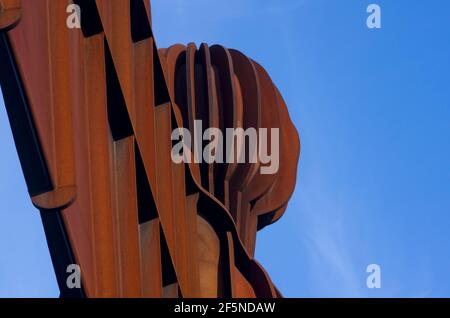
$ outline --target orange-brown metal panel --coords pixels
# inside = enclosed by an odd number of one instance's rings
[[[85,71],[86,82],[91,84],[86,86],[86,102],[88,109],[88,118],[93,118],[88,123],[89,139],[89,167],[90,173],[92,221],[93,220],[94,252],[97,291],[96,296],[118,296],[118,290],[117,267],[115,261],[115,248],[110,244],[114,242],[112,204],[113,197],[111,193],[112,173],[112,166],[110,160],[110,148],[113,144],[109,129],[105,89],[93,83],[105,83],[104,48],[104,37],[100,35],[92,38],[87,41],[85,50],[86,54],[86,60],[90,62]]]
[[[134,44],[134,87],[133,106],[132,121],[145,168],[148,175],[153,194],[156,198],[158,191],[158,185],[156,181],[156,152],[155,129],[154,98],[153,75],[153,39],[150,38]]]
[[[168,104],[158,105],[155,109],[156,137],[158,141],[159,149],[157,152],[157,180],[159,188],[157,199],[158,205],[158,211],[166,239],[172,261],[175,268],[178,260],[175,252],[177,243],[175,233],[176,230],[175,225],[173,183],[171,153],[171,143],[170,139],[171,131],[171,106],[169,102]]]
[[[115,219],[117,232],[116,236],[119,257],[120,281],[120,297],[137,297],[141,296],[140,248],[138,218],[135,157],[135,141],[133,136],[128,138],[115,142],[113,152],[114,169],[115,203]]]
[[[141,270],[142,276],[141,280],[142,290],[142,296],[148,298],[157,298],[162,297],[162,274],[161,261],[160,238],[160,224],[158,219],[154,219],[140,225],[140,237],[141,259]]]

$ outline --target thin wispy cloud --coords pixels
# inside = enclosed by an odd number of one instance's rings
[[[336,211],[330,209],[328,213],[318,210],[316,206],[313,210],[305,207],[301,217],[302,229],[306,232],[302,235],[304,244],[309,254],[310,258],[304,261],[309,263],[312,276],[314,281],[312,285],[319,291],[325,291],[330,296],[335,295],[358,296],[362,296],[364,292],[362,288],[365,284],[361,274],[365,269],[364,268],[356,269],[349,246],[348,238],[350,230],[342,218],[336,215]]]

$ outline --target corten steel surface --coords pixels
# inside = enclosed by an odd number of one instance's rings
[[[263,268],[253,257],[257,230],[278,220],[284,212],[294,188],[300,147],[298,135],[279,92],[266,72],[259,64],[237,51],[218,46],[175,45],[167,49],[157,50],[151,27],[150,3],[143,0],[22,0],[0,0],[0,46],[1,84],[16,145],[32,202],[40,210],[62,297],[277,297],[281,295]],[[278,173],[271,175],[260,174],[261,163],[245,164],[175,164],[171,159],[171,131],[179,126],[193,130],[194,120],[202,120],[204,128],[280,128],[280,167]],[[80,264],[82,271],[83,290],[68,289],[66,285],[66,266],[72,263]],[[80,6],[82,29],[68,29],[66,7],[74,2]]]

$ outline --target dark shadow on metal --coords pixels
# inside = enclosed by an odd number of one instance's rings
[[[124,96],[123,95],[119,80],[109,46],[107,41],[105,38],[105,58],[106,80],[108,115],[109,124],[113,138],[116,141],[132,136],[134,134],[132,124],[128,112]]]
[[[131,23],[131,33],[133,42],[138,42],[144,40],[153,36],[149,20],[147,16],[146,9],[143,0],[130,0],[130,11],[131,15],[130,19]]]
[[[81,26],[84,37],[89,37],[103,32],[103,27],[99,13],[97,7],[95,0],[73,0],[74,4],[78,5],[80,7],[81,15]]]

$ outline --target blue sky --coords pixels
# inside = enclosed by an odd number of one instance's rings
[[[285,216],[277,223],[260,232],[257,243],[257,256],[284,295],[290,297],[434,297],[450,296],[450,72],[450,1],[371,0],[152,0],[154,28],[159,48],[175,43],[216,43],[240,50],[263,65],[283,94],[302,140],[302,149],[296,190]],[[39,216],[29,202],[2,101],[0,101],[0,144],[3,150],[0,160],[0,275],[0,296],[59,296]],[[382,30],[369,30],[366,26],[366,8],[371,3],[380,4],[382,11]],[[373,263],[381,265],[382,289],[371,290],[366,287],[366,266]]]

